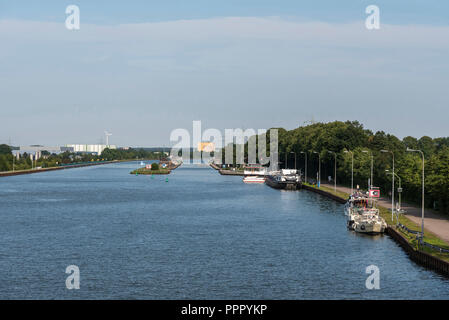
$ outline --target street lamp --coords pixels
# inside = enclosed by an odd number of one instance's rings
[[[288,152],[286,152],[285,155],[285,169],[287,169],[288,163]]]
[[[401,180],[400,176],[395,173],[394,172],[394,176],[398,178],[399,184],[398,188],[399,204],[399,210],[401,210],[401,192],[402,194]],[[389,174],[393,174],[391,173],[390,173],[388,169],[384,171],[388,172],[386,173]]]
[[[424,153],[420,150],[416,150],[408,148],[407,147],[407,151],[410,152],[418,152],[421,154],[422,158],[422,223],[421,230],[422,228],[421,236],[421,240],[423,240],[424,232],[424,203],[425,197],[424,199],[425,183],[425,164]]]
[[[395,176],[394,171],[395,167],[394,154],[392,151],[386,150],[381,150],[381,152],[386,153],[391,153],[392,157],[392,164],[393,162],[392,169],[392,196],[391,215],[392,220],[393,222],[394,206],[394,182]]]
[[[307,184],[307,152],[299,152],[305,155],[305,181]]]
[[[368,189],[372,189],[373,183],[373,155],[371,151],[369,150],[363,150],[362,152],[370,154],[371,158],[371,175],[370,182],[368,187],[370,188]]]
[[[336,192],[336,153],[332,151],[328,151],[329,152],[327,153],[334,154],[334,192]]]
[[[290,154],[294,154],[295,164],[295,171],[297,169],[296,162],[296,153],[294,152],[290,152]]]
[[[350,153],[352,157],[351,170],[351,194],[353,194],[353,176],[354,160],[354,155],[352,151],[347,150],[343,151],[346,153]]]
[[[319,164],[318,173],[318,180],[317,178],[318,187],[322,186],[321,185],[321,166],[320,153],[315,151],[313,151],[313,153],[318,154],[318,160]]]

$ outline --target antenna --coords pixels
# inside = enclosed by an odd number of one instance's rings
[[[106,138],[106,145],[109,146],[109,136],[113,135],[112,134],[107,132],[108,131],[104,131]]]

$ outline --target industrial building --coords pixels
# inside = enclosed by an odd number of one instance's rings
[[[69,151],[77,153],[94,153],[100,156],[104,149],[108,148],[111,149],[117,149],[115,145],[109,145],[97,144],[93,145],[83,144],[70,144],[63,146]]]

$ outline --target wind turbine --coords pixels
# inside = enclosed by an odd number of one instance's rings
[[[107,132],[108,131],[104,131],[106,138],[106,145],[109,146],[109,136],[113,135],[112,134]]]

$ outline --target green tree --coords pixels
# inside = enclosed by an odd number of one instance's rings
[[[12,150],[11,147],[5,144],[0,144],[0,154],[4,155],[11,154]]]
[[[151,166],[151,170],[159,170],[159,164],[157,163],[152,163]]]

